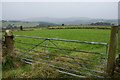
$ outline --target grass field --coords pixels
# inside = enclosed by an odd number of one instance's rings
[[[59,30],[42,30],[28,31],[22,31],[14,32],[15,35],[19,35],[30,36],[42,37],[49,38],[53,38],[64,39],[73,40],[86,41],[95,42],[99,42],[108,43],[109,40],[110,30],[100,30],[96,29],[98,30],[90,29],[61,29],[63,30],[57,29]]]
[[[72,40],[83,41],[96,42],[105,43],[109,43],[110,31],[111,30],[107,30],[91,29],[65,29],[49,30],[45,29],[47,30],[42,30],[26,31],[20,31],[14,32],[15,35],[32,36],[37,37],[52,38],[63,39]],[[82,43],[65,42],[59,41],[53,41],[55,44],[61,48],[76,50],[88,51],[95,52],[105,53],[106,51],[106,50],[105,46],[101,45],[86,44]],[[38,72],[39,74],[39,76],[38,76],[37,72],[36,75],[31,73],[35,72],[33,71],[29,65],[30,74],[29,71],[27,74],[26,68],[24,69],[21,70],[21,69],[12,70],[12,72],[9,71],[7,72],[11,74],[9,75],[8,76],[6,72],[3,73],[4,78],[5,77],[27,77],[25,76],[32,78],[30,77],[47,77],[44,75],[49,73],[49,74],[48,78],[53,77],[68,77],[68,76],[61,74],[60,75],[55,71],[49,71],[52,72],[57,75],[53,76],[48,72],[44,73],[44,71],[47,69],[43,70],[43,75]],[[82,52],[65,51],[70,55],[68,56],[70,56],[78,58],[87,59],[98,61],[100,61],[99,57],[106,57],[104,56],[97,55],[91,54],[86,54]],[[19,37],[15,37],[15,41],[19,41],[33,44],[37,44],[41,42],[42,41],[44,40],[39,39],[23,38]],[[60,50],[45,48],[37,47],[33,50],[44,51],[46,51],[55,54],[63,55],[63,52]],[[23,44],[15,43],[16,46],[21,47],[28,49],[30,49],[34,47],[35,46],[29,46],[25,44]],[[40,55],[47,56],[52,57],[52,58],[65,60],[69,61],[73,61],[70,59],[63,58],[51,56],[49,55],[42,54]],[[48,41],[47,41],[42,44],[43,45],[48,45],[46,46],[56,47]],[[84,62],[82,63],[88,64],[101,66],[105,66],[103,64],[91,63]],[[20,74],[23,72],[24,74],[22,75],[18,75],[12,76],[11,75],[16,73],[17,71]],[[79,66],[77,65],[69,64],[64,62],[62,62],[62,63],[73,66]],[[103,71],[103,69],[97,69],[97,68],[94,70]],[[90,69],[95,69],[90,67],[89,67],[85,66]],[[82,72],[91,73],[89,72],[83,71],[79,70]],[[40,70],[41,71],[42,71],[43,65]],[[52,70],[52,69],[48,67],[48,69]],[[24,70],[26,71],[24,72],[23,70]],[[37,54],[39,53],[34,53]],[[76,70],[78,69],[73,69]],[[52,61],[54,61],[53,59]],[[101,61],[103,61],[102,59]]]

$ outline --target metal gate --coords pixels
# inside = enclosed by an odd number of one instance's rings
[[[54,69],[62,73],[74,76],[81,77],[104,77],[104,73],[106,68],[106,64],[108,49],[108,44],[106,43],[91,42],[83,41],[70,40],[60,39],[47,38],[37,37],[28,36],[14,35],[15,37],[15,52],[18,56],[19,55],[23,62],[30,64],[38,63],[50,66],[56,68]],[[96,52],[100,50],[98,50],[96,49],[100,48],[102,52]],[[34,39],[31,41],[29,40]],[[87,49],[85,48],[86,46],[87,48]],[[24,44],[24,48],[23,46]]]

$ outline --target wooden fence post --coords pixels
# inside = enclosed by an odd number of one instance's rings
[[[5,64],[7,64],[10,68],[15,67],[20,67],[24,64],[23,63],[22,64],[19,58],[17,58],[17,56],[14,52],[14,40],[13,39],[14,37],[11,30],[6,30],[5,33],[5,38],[6,52],[7,54],[5,56]]]
[[[13,39],[14,37],[11,30],[6,30],[5,33],[5,40],[6,48],[6,52],[8,56],[14,56],[13,52],[14,46],[14,40]]]
[[[118,35],[117,37],[118,33],[118,26],[112,26],[111,29],[110,43],[109,48],[108,58],[107,62],[107,66],[106,73],[110,76],[114,74],[115,64],[116,51],[117,45],[117,41]]]

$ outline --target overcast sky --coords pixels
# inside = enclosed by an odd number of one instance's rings
[[[19,20],[28,18],[43,17],[61,18],[78,17],[87,17],[92,18],[109,19],[117,19],[118,17],[118,3],[116,2],[2,2],[2,19],[13,20]]]

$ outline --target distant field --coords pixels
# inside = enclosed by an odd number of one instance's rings
[[[14,24],[14,26],[21,27],[19,26],[28,27],[32,27],[38,25],[34,23],[14,23],[6,22],[8,23],[3,23],[2,26],[4,27],[9,25],[10,24]]]
[[[37,25],[38,24],[34,24],[30,23],[32,24],[29,23],[27,24],[16,24],[17,27],[23,26],[24,27],[32,27]]]
[[[10,24],[14,24],[14,26],[21,27],[19,26],[28,27],[33,27],[39,24],[37,23],[31,22],[27,23],[23,22],[5,22],[1,24],[0,22],[0,24],[3,26],[1,27],[5,27],[9,25]],[[60,27],[60,28],[63,27],[111,27],[109,26],[103,26],[95,25],[97,26],[91,25],[65,25],[63,26],[54,26],[59,28]],[[53,28],[55,27],[51,27],[49,28]]]
[[[108,27],[109,28],[111,26],[103,26],[95,25],[97,26],[91,25],[67,25],[63,26],[55,26],[59,28],[60,27]],[[56,28],[54,27],[49,27],[52,28]]]

